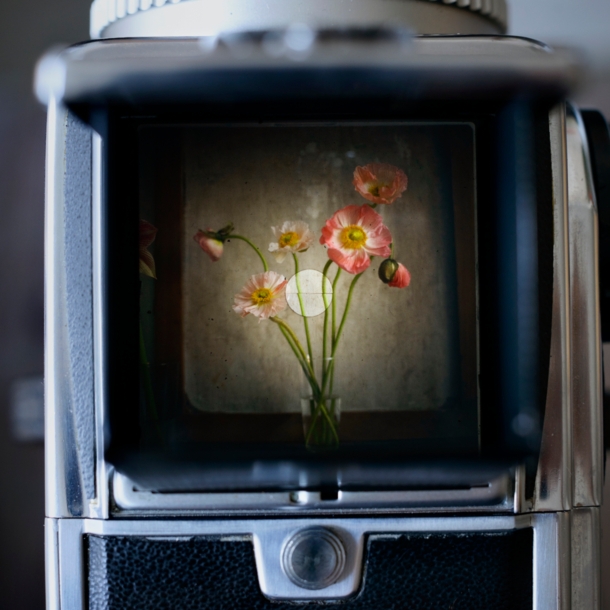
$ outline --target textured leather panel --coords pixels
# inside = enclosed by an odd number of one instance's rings
[[[515,532],[484,534],[400,535],[389,537],[370,537],[367,546],[367,563],[360,592],[355,597],[330,605],[363,610],[532,610],[532,530],[522,530]],[[183,540],[167,540],[126,537],[88,536],[89,562],[89,609],[94,610],[157,610],[295,610],[295,604],[268,601],[259,591],[252,543],[246,539],[225,541],[208,537]],[[296,606],[304,610],[319,608],[320,604],[307,603]]]

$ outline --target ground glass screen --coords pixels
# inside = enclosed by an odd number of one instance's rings
[[[153,438],[156,431],[174,442],[290,445],[315,450],[392,443],[433,454],[449,448],[472,452],[478,449],[476,251],[476,206],[474,128],[468,124],[387,123],[383,124],[311,124],[159,126],[141,127],[139,136],[141,416]]]

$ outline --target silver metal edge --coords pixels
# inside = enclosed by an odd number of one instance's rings
[[[86,560],[83,536],[84,520],[80,519],[59,519],[57,522],[59,547],[60,605],[60,610],[85,610],[86,590],[86,584],[87,580],[85,570]]]
[[[404,14],[402,26],[417,29],[423,18],[424,29],[419,33],[426,34],[505,34],[508,26],[506,0],[486,0],[482,3],[451,0],[403,0],[399,2],[354,2],[328,1],[317,3],[310,0],[306,8],[299,2],[261,5],[256,3],[237,0],[225,5],[224,11],[207,3],[181,0],[157,0],[153,2],[141,1],[129,7],[124,0],[93,0],[90,11],[90,35],[93,39],[105,37],[183,35],[200,35],[209,33],[210,22],[219,21],[225,24],[224,30],[255,29],[263,14],[271,24],[285,27],[296,22],[314,25],[325,24],[339,26],[354,23],[367,26],[396,22],[396,13]],[[436,29],[431,30],[429,14],[436,16]],[[193,20],[193,12],[198,10],[199,19]],[[224,22],[219,15],[225,11]]]
[[[104,340],[104,276],[102,270],[104,236],[103,209],[103,183],[102,150],[103,144],[101,136],[94,132],[92,144],[92,224],[93,288],[93,325],[95,397],[96,473],[96,499],[90,505],[91,516],[96,518],[105,519],[109,518],[109,486],[110,482],[109,473],[111,469],[104,458],[107,424],[105,414],[105,381],[104,358],[105,349]]]
[[[45,224],[45,410],[45,511],[48,517],[70,516],[66,494],[67,481],[65,476],[68,459],[66,455],[67,444],[64,434],[65,419],[64,404],[60,397],[61,362],[56,356],[61,325],[58,301],[61,297],[58,282],[62,267],[62,256],[56,249],[56,238],[62,224],[60,219],[63,195],[62,177],[64,169],[67,110],[57,102],[56,98],[51,98],[48,105],[46,145]]]
[[[571,602],[570,591],[571,577],[570,554],[570,516],[568,512],[538,514],[532,515],[532,523],[534,530],[534,551],[533,558],[534,572],[533,576],[534,592],[534,599],[533,610],[570,610]]]
[[[603,436],[602,403],[601,338],[599,299],[598,262],[598,229],[597,206],[585,128],[580,113],[569,103],[567,109],[567,150],[570,268],[571,313],[572,339],[571,347],[572,359],[573,501],[573,506],[599,506],[602,500],[603,488]]]
[[[601,543],[600,508],[581,508],[571,511],[571,585],[572,589],[571,610],[599,610],[601,606]]]
[[[565,104],[561,103],[550,112],[549,121],[553,190],[554,246],[554,265],[551,346],[547,396],[540,454],[534,494],[533,511],[566,510],[570,508],[572,487],[572,475],[571,452],[572,445],[571,396],[571,331],[570,324],[569,263],[567,187],[566,116]]]
[[[567,610],[570,606],[570,513],[548,513],[513,516],[450,517],[427,518],[422,517],[375,519],[364,519],[208,520],[167,521],[149,520],[125,521],[121,520],[67,519],[59,521],[59,545],[61,593],[61,610],[83,610],[86,584],[84,535],[111,536],[135,536],[174,540],[210,535],[226,539],[253,539],[260,587],[269,597],[286,598],[268,572],[279,567],[280,559],[267,552],[267,537],[271,536],[281,543],[286,537],[308,526],[326,527],[339,533],[344,541],[348,537],[351,544],[358,544],[362,553],[365,534],[376,536],[392,535],[410,532],[426,533],[449,532],[497,532],[532,527],[534,532],[533,567],[534,610]],[[360,586],[362,555],[357,553],[350,565],[354,571],[350,586],[355,590]],[[320,599],[328,598],[329,592],[321,591]],[[313,599],[311,591],[306,593],[308,599]],[[269,566],[268,561],[278,566]],[[351,546],[350,554],[356,550]]]
[[[138,490],[129,478],[115,471],[112,476],[112,497],[117,509],[112,516],[129,518],[138,515],[150,516],[168,514],[176,515],[238,514],[242,515],[280,511],[281,515],[296,514],[396,512],[420,513],[459,512],[510,513],[515,511],[515,489],[512,478],[508,473],[490,482],[487,487],[474,487],[469,490],[433,491],[339,492],[337,500],[322,500],[319,492],[300,491],[296,492],[210,493],[161,493]]]
[[[46,610],[61,610],[60,603],[60,586],[59,553],[58,528],[57,520],[47,518],[45,521],[45,584]]]

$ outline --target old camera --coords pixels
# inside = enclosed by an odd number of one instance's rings
[[[599,520],[603,467],[600,293],[604,306],[603,225],[610,143],[604,118],[565,102],[580,73],[571,58],[534,41],[504,36],[506,9],[503,0],[440,3],[422,0],[307,3],[235,0],[215,6],[201,0],[166,3],[96,0],[92,8],[92,40],[41,59],[35,87],[48,108],[46,433],[48,607],[53,609],[186,608],[312,608],[323,603],[349,608],[599,608]]]

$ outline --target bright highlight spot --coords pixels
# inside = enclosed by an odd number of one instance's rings
[[[310,269],[301,271],[290,279],[286,287],[286,297],[289,307],[296,313],[305,317],[314,317],[323,313],[332,302],[332,285],[329,279],[319,271]],[[300,300],[303,305],[303,310],[301,310]],[[301,298],[299,301],[299,288],[301,294]]]

